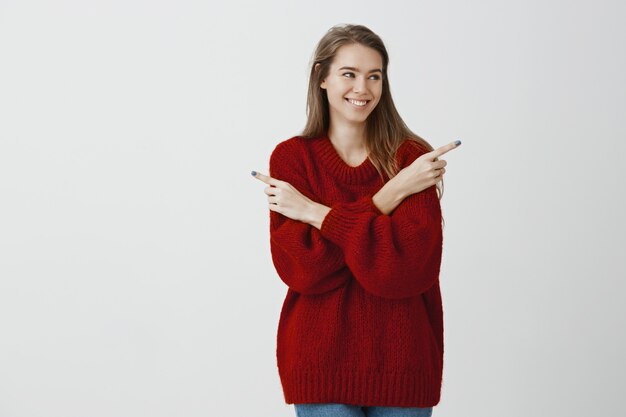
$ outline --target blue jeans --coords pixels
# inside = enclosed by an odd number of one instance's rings
[[[433,407],[421,408],[396,407],[360,406],[334,403],[313,403],[309,404],[294,404],[297,417],[432,417]]]

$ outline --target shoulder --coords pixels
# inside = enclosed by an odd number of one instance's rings
[[[430,151],[420,143],[413,139],[407,138],[402,142],[398,148],[396,153],[398,162],[402,168],[410,164],[416,159],[426,153]]]
[[[306,156],[306,149],[308,144],[307,139],[300,136],[293,136],[277,143],[271,153],[269,160],[270,177],[274,174],[280,175],[284,176],[294,174],[302,170],[302,164]]]
[[[313,199],[313,195],[310,191],[311,172],[315,171],[311,153],[312,144],[314,139],[298,136],[294,136],[276,144],[271,154],[269,162],[269,176],[279,180],[286,181],[308,197]]]
[[[270,158],[270,164],[275,163],[288,162],[293,159],[295,153],[299,152],[302,145],[302,139],[298,136],[294,136],[287,139],[281,141],[277,143],[271,153]]]
[[[301,140],[299,136],[294,136],[287,139],[281,141],[276,144],[271,154],[271,158],[273,157],[284,156],[284,154],[294,150],[295,148],[300,146],[300,140]]]
[[[311,138],[299,136],[293,136],[276,144],[270,156],[270,165],[274,163],[290,163],[294,164],[300,161],[313,151],[313,145],[315,142],[320,140],[320,138]]]
[[[308,139],[301,136],[293,136],[289,138],[277,143],[272,151],[272,156],[284,156],[288,157],[295,152],[302,152],[309,144],[313,139]]]

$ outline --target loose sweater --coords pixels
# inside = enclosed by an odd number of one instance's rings
[[[341,158],[325,133],[317,138],[292,137],[276,145],[270,157],[270,176],[289,183],[305,196],[330,208],[319,229],[270,210],[270,244],[272,259],[278,275],[288,288],[281,310],[277,333],[276,355],[278,370],[286,403],[342,403],[362,406],[431,407],[439,403],[442,384],[443,356],[443,317],[439,278],[442,250],[441,210],[435,185],[407,197],[388,215],[382,213],[371,199],[384,184],[369,157],[357,167],[350,166]],[[414,140],[404,140],[395,155],[401,170],[427,151]]]

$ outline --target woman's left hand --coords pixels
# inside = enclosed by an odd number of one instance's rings
[[[310,223],[311,215],[315,208],[316,203],[302,194],[288,182],[276,179],[266,175],[256,172],[255,177],[269,186],[264,189],[264,193],[268,195],[269,209],[280,213],[294,220]]]

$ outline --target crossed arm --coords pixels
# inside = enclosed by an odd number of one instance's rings
[[[372,197],[372,201],[375,207],[380,214],[388,215],[404,200],[405,196],[401,189],[395,186],[392,178]],[[309,217],[304,221],[319,230],[325,217],[332,208],[319,203],[313,202]]]
[[[292,290],[309,295],[318,294],[340,287],[354,276],[364,288],[373,294],[387,298],[401,298],[415,296],[427,291],[438,279],[442,240],[441,231],[441,216],[439,202],[434,185],[421,192],[405,196],[395,186],[392,179],[373,196],[366,196],[348,203],[337,203],[329,207],[311,200],[312,194],[305,177],[294,167],[285,168],[283,156],[275,149],[270,159],[270,175],[287,182],[310,199],[309,207],[299,221],[272,210],[270,212],[270,239],[273,262],[280,277]]]

